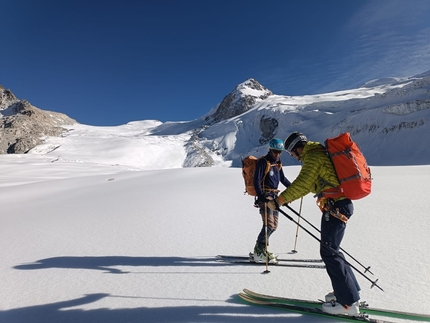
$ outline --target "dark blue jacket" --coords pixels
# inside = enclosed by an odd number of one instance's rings
[[[259,159],[257,163],[255,172],[254,177],[254,186],[258,197],[263,194],[263,187],[267,189],[278,189],[279,183],[281,182],[287,188],[291,183],[285,176],[281,166],[280,168],[280,161],[275,159],[269,152],[267,155]],[[266,176],[265,175],[265,171],[267,166],[268,161],[271,165],[270,169]],[[261,185],[262,180],[264,176],[265,177],[263,185]]]

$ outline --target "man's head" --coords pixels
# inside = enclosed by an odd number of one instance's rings
[[[284,149],[284,145],[281,139],[273,138],[269,143],[269,148],[271,155],[277,159],[279,158],[281,154]]]
[[[300,159],[300,155],[304,146],[306,145],[307,141],[308,141],[306,136],[302,133],[298,132],[294,132],[291,134],[285,139],[284,144],[285,150],[292,156],[297,159]]]

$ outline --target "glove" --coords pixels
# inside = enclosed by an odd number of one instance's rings
[[[280,208],[280,206],[287,204],[289,203],[287,202],[285,202],[281,197],[277,197],[279,198],[269,200],[268,204],[267,202],[267,207],[273,211],[275,211]]]
[[[258,202],[261,203],[267,203],[269,200],[266,196],[265,194],[262,194],[258,196]]]

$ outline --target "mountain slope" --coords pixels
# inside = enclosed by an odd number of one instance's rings
[[[430,160],[430,145],[421,144],[430,131],[430,71],[413,77],[403,78],[387,78],[369,81],[360,88],[330,93],[292,97],[288,96],[276,95],[253,79],[241,83],[217,106],[200,118],[186,122],[161,122],[152,120],[133,122],[115,127],[95,127],[83,125],[61,126],[69,130],[60,137],[45,138],[43,144],[36,147],[30,153],[48,156],[54,160],[78,160],[84,163],[117,165],[121,167],[137,169],[153,169],[186,167],[231,166],[238,167],[242,157],[251,154],[259,156],[267,153],[267,143],[274,137],[284,139],[293,131],[303,131],[310,140],[323,142],[326,138],[335,136],[343,132],[349,132],[362,149],[370,165],[415,165],[428,164]],[[122,146],[121,152],[101,151],[97,142],[108,141],[113,147]],[[297,164],[294,160],[283,154],[283,164]],[[175,151],[174,158],[163,158],[167,149]],[[99,158],[85,156],[92,150],[99,151]],[[72,155],[77,152],[76,147],[80,148],[78,156]]]
[[[419,76],[401,79],[393,79],[378,81],[374,80],[361,88],[310,96],[292,97],[273,95],[257,103],[250,109],[242,114],[211,126],[200,133],[201,140],[208,149],[222,155],[228,160],[232,160],[234,166],[240,166],[240,156],[251,154],[261,155],[267,151],[266,144],[273,137],[284,139],[292,132],[297,130],[305,133],[310,140],[321,141],[347,131],[351,133],[354,139],[361,147],[371,165],[403,165],[428,164],[430,157],[430,149],[425,145],[417,145],[430,131],[430,77],[427,72]],[[284,155],[285,163],[294,162]]]

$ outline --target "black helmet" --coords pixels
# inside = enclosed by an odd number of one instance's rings
[[[296,148],[300,147],[299,142],[303,147],[306,142],[307,144],[307,137],[302,133],[298,132],[294,132],[284,140],[284,148],[291,156],[291,152],[295,150]]]

